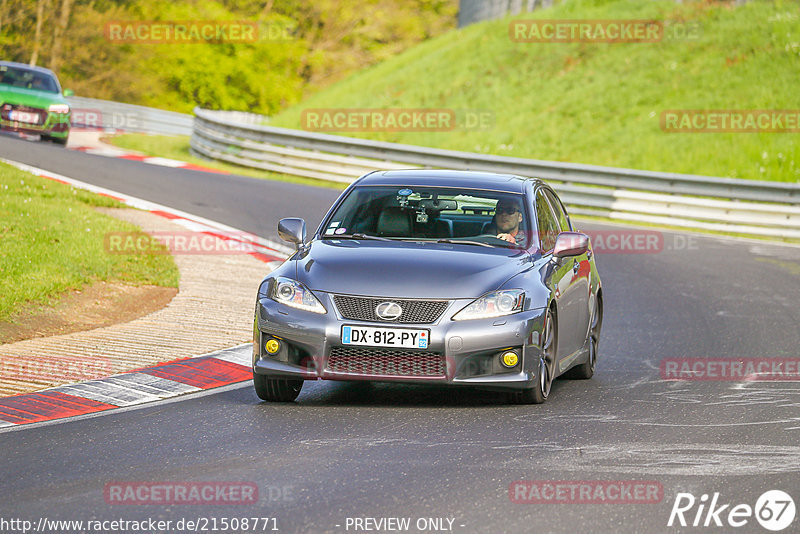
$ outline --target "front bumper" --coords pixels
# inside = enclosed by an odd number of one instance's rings
[[[45,119],[39,124],[34,124],[10,120],[8,119],[6,110],[0,111],[0,129],[10,131],[31,134],[47,135],[51,137],[62,138],[67,138],[70,130],[70,114],[53,113],[43,109],[38,109],[34,111]]]
[[[513,315],[496,318],[452,322],[451,317],[474,299],[453,299],[438,320],[431,324],[402,324],[344,319],[336,308],[330,294],[314,292],[328,311],[323,315],[292,308],[262,296],[257,303],[254,325],[253,372],[277,378],[388,381],[474,386],[505,389],[524,389],[534,386],[540,351],[539,336],[544,320],[545,308],[527,310]],[[409,328],[430,330],[428,348],[424,350],[387,348],[344,345],[341,341],[342,325]],[[500,365],[499,354],[508,349],[516,351],[520,357],[517,365],[510,369]],[[271,355],[264,348],[269,338],[280,341],[280,350]],[[345,361],[352,356],[351,364]]]

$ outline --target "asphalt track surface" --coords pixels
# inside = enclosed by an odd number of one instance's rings
[[[546,405],[514,406],[492,392],[417,386],[359,383],[307,382],[296,404],[260,403],[249,383],[113,413],[0,433],[0,518],[100,520],[153,518],[173,521],[172,532],[178,519],[272,517],[281,532],[359,532],[347,518],[411,518],[409,532],[415,532],[418,518],[449,518],[455,532],[668,532],[667,524],[677,493],[719,494],[718,503],[731,505],[719,515],[725,527],[687,527],[682,532],[766,532],[752,516],[741,529],[727,526],[727,513],[738,503],[754,506],[762,492],[780,488],[800,504],[800,386],[796,382],[730,381],[664,381],[659,376],[659,363],[666,358],[800,358],[800,248],[663,232],[663,251],[637,254],[597,253],[598,267],[604,283],[605,315],[598,370],[591,381],[558,380]],[[338,192],[243,177],[172,169],[85,154],[0,136],[0,155],[273,238],[278,218],[301,215],[314,227]],[[105,484],[123,481],[231,481],[256,483],[260,499],[255,505],[114,505],[104,501]],[[517,504],[509,500],[509,486],[516,480],[653,481],[664,487],[661,502],[646,504]],[[631,232],[623,227],[585,223],[582,229]],[[697,504],[684,514],[690,526],[698,509]],[[798,517],[784,532],[800,532]]]

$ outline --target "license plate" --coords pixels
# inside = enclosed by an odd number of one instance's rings
[[[342,345],[356,345],[403,348],[422,349],[428,349],[429,330],[419,329],[389,328],[358,326],[343,326],[341,336]]]
[[[35,113],[22,111],[12,110],[9,115],[10,120],[13,121],[31,124],[39,124],[39,114]]]

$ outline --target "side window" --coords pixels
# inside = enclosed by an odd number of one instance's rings
[[[571,231],[570,224],[562,204],[552,191],[545,189],[545,194],[551,205],[552,209],[556,216],[561,231]]]
[[[553,249],[555,244],[556,238],[560,230],[557,222],[549,204],[541,189],[536,194],[536,213],[539,241],[543,252],[549,251]]]

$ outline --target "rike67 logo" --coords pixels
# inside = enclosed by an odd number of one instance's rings
[[[753,517],[764,528],[770,531],[782,531],[791,525],[795,519],[796,509],[792,497],[782,490],[769,490],[762,494],[756,501],[755,506],[743,503],[734,505],[730,502],[722,504],[719,493],[715,491],[709,500],[709,494],[704,494],[698,499],[691,493],[678,493],[675,498],[667,526],[694,527],[720,527],[727,526],[736,528],[746,526]]]

